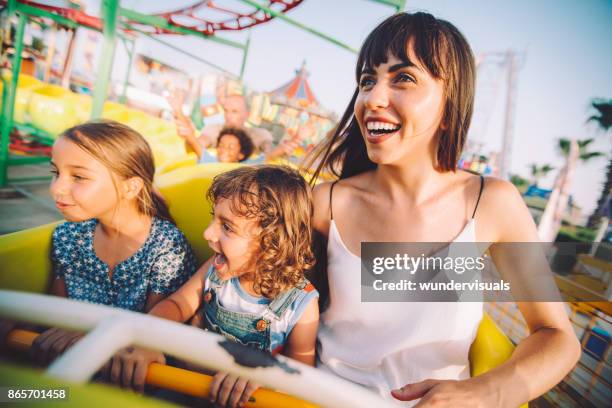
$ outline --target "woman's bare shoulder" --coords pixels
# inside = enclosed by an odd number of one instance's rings
[[[313,215],[312,224],[313,228],[321,234],[327,237],[330,221],[330,209],[329,204],[331,187],[334,182],[324,182],[316,185],[313,190]]]
[[[515,242],[530,242],[537,241],[537,230],[532,217],[520,193],[514,185],[508,181],[494,177],[486,177],[480,205],[476,217],[482,225],[486,225],[489,230],[489,240],[496,242],[500,241]]]
[[[330,204],[332,196],[332,184],[333,186],[333,209],[343,208],[347,202],[351,202],[351,194],[363,189],[365,184],[364,179],[368,176],[361,174],[355,176],[333,182],[327,182],[316,185],[313,190],[313,205],[314,209],[313,222],[313,228],[326,237],[329,229],[331,218],[331,211]]]

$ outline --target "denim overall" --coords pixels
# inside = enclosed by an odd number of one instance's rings
[[[216,292],[225,283],[219,279],[215,270],[209,272],[210,286],[203,294],[203,320],[204,328],[218,333],[235,342],[261,350],[271,352],[271,338],[270,325],[273,320],[280,320],[283,314],[298,297],[307,284],[305,280],[293,288],[280,293],[266,308],[263,315],[237,312],[232,311],[220,305]]]

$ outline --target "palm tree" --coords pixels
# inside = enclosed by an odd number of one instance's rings
[[[586,122],[595,122],[601,131],[605,132],[609,131],[612,126],[612,99],[593,99],[591,102],[591,106],[595,112],[595,113],[588,118]],[[607,164],[606,176],[599,199],[598,199],[596,208],[589,218],[587,225],[592,228],[595,228],[599,223],[604,211],[604,207],[612,189],[612,157]]]
[[[580,140],[577,141],[579,150],[579,161],[584,162],[589,161],[594,158],[604,156],[604,153],[596,151],[594,152],[588,152],[588,146],[595,140],[591,138]],[[564,158],[568,157],[570,149],[570,139],[560,138],[558,142],[557,148],[559,152]]]
[[[536,165],[538,164],[533,163],[530,165],[532,180],[532,184],[536,187],[538,187],[538,183],[540,179],[540,178],[545,177],[548,173],[554,169],[555,168],[549,165],[550,164],[545,164],[541,166]]]
[[[526,179],[517,174],[511,174],[509,179],[511,183],[515,185],[518,188],[526,187],[529,183]]]

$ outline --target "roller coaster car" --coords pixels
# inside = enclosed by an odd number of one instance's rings
[[[178,226],[184,233],[194,249],[200,263],[212,254],[201,234],[211,219],[210,204],[206,201],[205,194],[215,175],[236,167],[241,164],[206,164],[180,167],[157,176],[156,186],[168,202],[170,211]],[[57,224],[53,223],[6,235],[0,237],[0,289],[42,294],[47,290],[52,272],[49,256],[52,232]],[[485,313],[469,355],[472,376],[479,375],[493,368],[509,358],[515,346]],[[96,384],[75,385],[71,402],[76,405],[97,401],[105,406],[113,404],[140,406],[157,406],[159,402],[127,392]],[[59,379],[46,377],[33,370],[6,365],[0,367],[0,378],[12,378],[13,383],[34,384],[49,386],[67,383],[65,375]],[[288,362],[309,374],[310,378],[325,377],[325,381],[314,381],[324,388],[326,382],[333,381],[337,394],[351,393],[353,397],[366,391],[370,392],[340,379],[329,379],[322,373],[281,356],[280,361]],[[293,392],[296,388],[286,391],[308,399],[330,394],[313,389],[311,384],[304,382],[300,393]],[[121,311],[97,305],[83,305],[83,307],[92,307],[113,310],[118,314],[127,313],[130,319],[147,319],[160,320],[152,317]],[[360,394],[361,406],[371,406],[372,398],[378,398],[381,407],[386,404],[373,394],[371,398]],[[0,300],[0,315],[8,316],[6,294]],[[321,405],[346,406],[350,401],[326,400]],[[159,324],[170,324],[177,333],[192,328],[165,321]],[[72,302],[67,300],[40,296],[42,303],[49,301]],[[197,330],[202,337],[210,338],[213,334]],[[224,369],[230,372],[237,370],[230,365]],[[285,382],[277,388],[288,389]],[[37,303],[39,298],[35,298],[29,303]],[[355,398],[349,403],[355,407]],[[161,351],[167,352],[171,344]],[[240,375],[249,376],[243,370]],[[181,339],[182,335],[172,336]],[[266,382],[283,381],[278,379]]]

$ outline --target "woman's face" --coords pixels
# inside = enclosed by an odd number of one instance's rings
[[[359,92],[354,107],[355,115],[365,142],[370,160],[378,164],[406,164],[427,154],[433,160],[435,153],[434,136],[439,126],[443,110],[444,98],[443,81],[432,77],[416,58],[410,49],[409,56],[411,63],[406,64],[390,54],[386,63],[378,65],[371,70],[365,69],[359,79]]]
[[[231,134],[224,134],[218,142],[217,149],[217,153],[218,161],[224,163],[233,163],[238,162],[244,158],[244,156],[241,152],[241,148],[240,141],[235,135]]]

